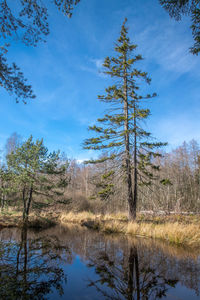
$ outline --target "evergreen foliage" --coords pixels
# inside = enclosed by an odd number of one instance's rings
[[[153,158],[161,155],[154,150],[166,144],[151,141],[151,134],[145,130],[142,126],[143,121],[150,115],[150,110],[143,107],[142,100],[146,100],[156,96],[156,93],[148,94],[144,96],[138,93],[140,88],[141,80],[149,84],[151,80],[146,72],[142,71],[135,66],[142,60],[142,56],[135,53],[137,46],[131,43],[129,38],[125,20],[122,26],[120,35],[115,47],[116,57],[106,57],[103,65],[105,74],[111,77],[114,85],[107,87],[105,95],[98,96],[99,100],[108,104],[110,113],[106,113],[103,118],[98,119],[98,125],[90,126],[89,130],[95,132],[97,136],[84,140],[84,149],[102,150],[106,149],[108,155],[103,157],[103,161],[110,160],[117,160],[120,164],[120,169],[124,171],[127,190],[127,198],[129,206],[129,215],[130,219],[135,219],[136,215],[138,179],[139,177],[140,183],[147,185],[151,183],[154,178],[152,170],[159,169],[159,167],[153,164]],[[91,160],[87,163],[100,163],[102,159],[100,160]]]
[[[114,185],[113,183],[114,171],[112,170],[101,175],[100,179],[101,180],[96,183],[96,187],[98,191],[98,195],[102,201],[103,199],[104,201],[109,200],[109,197],[114,194]]]
[[[68,184],[68,180],[65,175],[67,166],[63,164],[60,164],[59,152],[48,153],[48,149],[43,145],[43,139],[34,141],[31,135],[27,141],[26,141],[20,146],[15,149],[15,151],[7,155],[7,159],[8,169],[11,174],[13,174],[13,179],[18,189],[22,194],[23,206],[24,204],[23,217],[25,222],[28,218],[30,207],[32,203],[32,199],[34,194],[38,195],[45,196],[46,200],[50,201],[57,196],[62,196],[62,188]]]

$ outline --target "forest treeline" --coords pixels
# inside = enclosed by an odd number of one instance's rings
[[[113,167],[118,164],[117,158],[111,161],[107,161],[95,164],[88,164],[80,163],[74,159],[70,159],[65,155],[58,152],[49,153],[47,148],[43,146],[43,141],[34,141],[32,137],[23,142],[15,132],[7,141],[5,159],[1,161],[0,178],[1,209],[5,210],[10,207],[24,211],[24,219],[31,208],[39,211],[53,209],[78,212],[87,210],[96,213],[108,213],[127,212],[128,208],[126,186],[124,183],[125,179],[120,171]],[[152,184],[140,184],[138,195],[138,211],[150,211],[157,212],[161,211],[166,213],[175,212],[179,213],[184,212],[200,212],[200,146],[197,141],[193,140],[167,152],[162,152],[160,157],[155,158],[155,163],[159,165],[160,171],[154,170],[153,176],[154,180]],[[116,172],[109,172],[114,169]]]
[[[187,143],[185,142],[180,146],[169,152],[162,152],[162,156],[155,159],[160,168],[159,172],[155,170],[152,176],[156,178],[152,184],[140,184],[138,196],[138,211],[152,211],[154,212],[163,211],[167,213],[172,212],[200,212],[200,146],[197,141],[193,140]],[[68,168],[70,181],[66,189],[66,194],[71,200],[70,208],[78,210],[90,210],[97,213],[113,212],[115,213],[120,211],[127,212],[128,208],[126,189],[124,183],[125,179],[119,171],[106,178],[104,174],[108,174],[112,167],[110,162],[106,162],[95,165],[80,165],[75,160],[71,160]],[[111,164],[118,164],[115,160]]]

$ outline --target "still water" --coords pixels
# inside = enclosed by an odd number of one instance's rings
[[[120,299],[139,299],[143,300],[150,299],[192,300],[200,299],[200,252],[193,252],[186,249],[173,247],[164,243],[157,242],[147,239],[135,239],[117,235],[106,235],[74,226],[76,227],[55,227],[41,232],[23,231],[16,229],[1,229],[0,234],[0,299],[12,300],[17,299],[50,299],[54,300],[59,299],[77,300]]]

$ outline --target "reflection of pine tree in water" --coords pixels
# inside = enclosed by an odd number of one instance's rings
[[[33,240],[27,239],[27,230],[22,228],[21,235],[21,239],[20,243],[15,243],[9,242],[6,246],[4,243],[3,253],[0,251],[0,257],[3,257],[0,267],[0,291],[1,299],[11,300],[20,299],[47,299],[49,298],[44,296],[48,294],[54,289],[58,290],[60,297],[63,293],[63,286],[66,282],[66,276],[62,268],[58,267],[63,259],[64,250],[59,245],[58,241],[53,239],[43,238],[42,239],[38,238]]]
[[[131,239],[128,241],[127,237],[119,235],[118,236],[106,235],[106,236],[98,232],[92,231],[75,226],[70,226],[70,229],[66,227],[59,231],[55,228],[50,230],[51,234],[56,235],[60,242],[70,248],[73,256],[67,256],[69,264],[74,263],[69,260],[78,255],[84,263],[88,261],[101,268],[101,257],[105,258],[109,257],[110,264],[118,265],[119,266],[128,272],[128,268],[127,264],[130,250],[130,245],[137,248],[138,256],[138,264],[140,273],[143,273],[143,269],[150,269],[145,272],[154,277],[158,277],[159,282],[161,282],[160,277],[172,280],[178,279],[181,285],[193,290],[197,296],[199,295],[200,279],[200,265],[192,255],[192,252],[188,250],[174,247],[168,244],[157,241],[142,239]],[[146,285],[142,288],[146,290],[150,289],[147,277],[146,281]],[[155,281],[155,278],[149,279],[151,285],[151,281]],[[128,282],[127,275],[126,276],[125,280]],[[145,295],[145,290],[142,294]],[[140,284],[140,291],[141,289],[141,282]],[[142,300],[141,295],[140,298]]]
[[[90,259],[89,267],[95,267],[95,273],[98,275],[99,279],[95,280],[90,280],[89,286],[94,286],[104,297],[106,299],[121,300],[119,299],[136,300],[142,299],[145,300],[152,299],[156,299],[164,297],[169,288],[174,287],[178,281],[176,280],[167,279],[156,270],[151,268],[147,265],[143,265],[142,261],[139,262],[138,254],[136,246],[131,246],[128,255],[124,252],[122,256],[117,261],[113,261],[108,255],[107,253],[98,253],[96,259]]]
[[[131,247],[130,250],[129,254],[128,267],[128,283],[127,298],[128,300],[132,300],[133,294],[135,290],[136,292],[136,294],[137,300],[140,299],[140,289],[139,272],[138,259],[137,248],[135,247]],[[134,270],[135,272],[135,279],[134,276]],[[134,285],[135,283],[135,287]]]
[[[87,278],[91,279],[89,285],[93,287],[91,293],[95,293],[95,287],[97,291],[97,298],[103,294],[103,299],[123,300],[121,299],[133,300],[153,300],[163,298],[170,293],[169,289],[175,287],[177,280],[184,286],[193,290],[198,297],[200,282],[200,265],[192,253],[180,248],[175,248],[165,244],[151,240],[138,239],[134,239],[119,235],[106,235],[76,227],[68,229],[57,227],[37,233],[22,231],[20,236],[19,230],[10,229],[0,231],[0,299],[12,300],[19,299],[48,299],[48,294],[54,291],[58,294],[62,295],[65,285],[64,267],[70,263],[72,266],[77,254],[84,265],[88,263],[92,270],[85,270]],[[83,286],[89,284],[84,280]],[[78,272],[76,277],[80,279]],[[67,276],[71,277],[69,271]],[[68,285],[67,290],[71,287]],[[91,272],[93,277],[90,277]],[[94,277],[94,270],[96,274]]]

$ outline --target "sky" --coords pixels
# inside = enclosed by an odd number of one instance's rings
[[[51,151],[59,149],[65,152],[67,156],[81,161],[97,155],[93,151],[83,150],[82,145],[85,138],[89,137],[88,126],[95,123],[96,119],[102,117],[106,108],[105,104],[99,102],[97,96],[103,93],[108,84],[108,80],[102,73],[102,63],[105,57],[114,54],[114,44],[119,35],[122,24],[126,16],[131,42],[138,45],[136,52],[145,58],[137,66],[148,73],[152,79],[148,92],[157,92],[158,96],[151,100],[148,106],[151,111],[151,115],[144,126],[160,141],[168,143],[167,151],[193,139],[200,141],[200,94],[199,90],[200,70],[200,57],[189,54],[189,48],[194,44],[190,28],[190,20],[185,16],[180,23],[171,19],[167,13],[159,4],[157,0],[82,0],[75,9],[71,19],[66,17],[51,4],[48,5],[50,33],[45,43],[40,42],[36,47],[27,47],[17,40],[13,41],[8,52],[8,58],[10,62],[15,61],[31,84],[37,97],[26,104],[20,103],[16,104],[13,96],[8,94],[4,89],[0,88],[1,105],[0,110],[0,149],[4,149],[7,138],[15,131],[25,139],[32,134],[34,138],[44,138],[44,143]],[[45,1],[47,5],[51,1]]]

